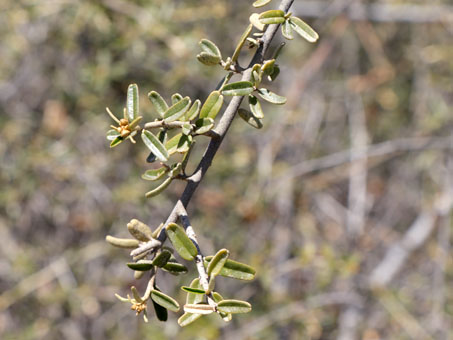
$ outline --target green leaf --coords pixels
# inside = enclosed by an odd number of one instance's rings
[[[153,267],[152,261],[146,260],[141,260],[137,262],[127,263],[127,265],[130,269],[141,272],[151,270]]]
[[[171,98],[172,105],[176,104],[178,102],[183,99],[183,96],[181,95],[182,94],[176,93],[172,95]]]
[[[157,290],[153,289],[151,292],[151,296],[152,300],[161,306],[169,310],[174,312],[178,312],[180,308],[178,302],[169,296]]]
[[[131,122],[138,116],[139,106],[139,99],[138,88],[137,84],[132,84],[128,86],[127,95],[127,113],[129,122]]]
[[[275,59],[273,59],[265,62],[262,67],[262,70],[265,75],[268,75],[272,73],[275,63]]]
[[[120,134],[117,130],[112,129],[108,131],[106,136],[107,140],[113,141],[114,140],[121,135]]]
[[[282,24],[281,28],[282,34],[286,39],[291,40],[294,38],[293,34],[293,30],[292,28],[289,20],[287,20]]]
[[[143,277],[146,272],[144,271],[134,271],[134,278],[135,280],[139,280]]]
[[[154,309],[157,317],[159,321],[163,321],[163,322],[167,321],[168,317],[168,312],[166,308],[160,305],[153,300],[152,299]]]
[[[148,97],[151,102],[158,113],[160,117],[163,117],[165,113],[168,109],[168,106],[164,99],[162,98],[160,94],[155,91],[152,91],[148,93]]]
[[[223,300],[219,302],[217,307],[220,312],[227,313],[233,313],[231,314],[240,313],[245,313],[250,312],[252,308],[249,302],[238,300]]]
[[[273,0],[258,0],[253,3],[253,6],[257,8],[262,7],[266,5],[272,1]]]
[[[193,131],[193,127],[192,124],[188,123],[186,123],[182,126],[182,130],[181,130],[183,134],[188,136]]]
[[[162,269],[171,273],[175,275],[184,274],[188,272],[187,268],[183,265],[179,263],[175,262],[167,262],[167,264],[166,265],[162,267]]]
[[[222,88],[222,94],[228,96],[243,96],[251,94],[254,90],[253,85],[250,81],[237,81],[239,82],[235,82],[227,84]]]
[[[198,253],[198,251],[195,245],[189,238],[186,233],[184,229],[175,223],[170,223],[166,228],[167,235],[173,245],[175,249],[182,258],[189,261],[193,260]]]
[[[167,250],[163,250],[153,259],[152,264],[160,268],[164,267],[168,262],[171,257],[171,253]]]
[[[209,40],[205,39],[202,39],[199,43],[200,46],[203,51],[212,55],[216,56],[220,59],[222,58],[221,53],[219,49],[214,43]]]
[[[184,286],[183,286],[180,288],[184,291],[191,293],[204,295],[205,293],[206,292],[202,289],[195,288]]]
[[[128,230],[130,234],[138,240],[141,241],[146,242],[152,239],[152,232],[149,226],[142,222],[137,220],[138,219],[132,219],[127,225]]]
[[[160,167],[162,168],[155,169],[151,169],[146,171],[142,176],[142,177],[144,180],[155,181],[160,179],[170,170],[166,167]]]
[[[166,123],[170,122],[175,121],[184,115],[190,107],[191,101],[189,97],[185,97],[171,106],[165,113],[164,116],[164,120]]]
[[[129,123],[129,128],[131,131],[135,129],[135,128],[139,123],[142,119],[143,117],[141,116],[137,116],[139,117],[136,117],[133,121]]]
[[[262,23],[261,22],[259,18],[261,16],[257,13],[252,13],[254,14],[250,15],[249,20],[252,25],[260,31],[263,31],[265,27],[266,26]]]
[[[163,181],[159,186],[152,190],[146,193],[145,196],[146,198],[150,198],[155,196],[159,194],[165,190],[171,183],[173,179],[172,177],[169,177]]]
[[[207,304],[199,303],[201,304],[188,304],[184,305],[184,311],[187,313],[191,313],[204,315],[211,314],[213,311],[214,313],[214,308],[211,306]]]
[[[207,274],[214,277],[219,274],[227,260],[229,256],[229,251],[226,249],[222,249],[217,252],[209,263],[209,264],[207,268]]]
[[[215,118],[219,112],[223,104],[224,97],[221,95],[220,91],[213,91],[208,97],[202,107],[200,113],[200,118],[210,118],[215,119]]]
[[[155,135],[150,132],[146,130],[143,130],[141,136],[144,143],[159,160],[163,162],[167,161],[169,156],[167,151],[164,146],[161,142]]]
[[[221,58],[215,55],[211,54],[207,52],[202,52],[197,55],[197,57],[198,61],[205,65],[210,66],[214,66],[219,64],[221,60]]]
[[[184,327],[190,324],[200,318],[203,315],[199,314],[185,313],[178,319],[178,324],[182,327]]]
[[[192,142],[193,138],[189,135],[184,135],[183,133],[179,133],[173,137],[169,140],[168,141],[165,146],[167,150],[169,155],[171,155],[177,152],[182,153],[184,153],[188,151]]]
[[[255,64],[252,69],[252,82],[253,82],[255,87],[258,87],[260,84],[262,80],[262,74],[261,65],[259,64]]]
[[[280,24],[284,22],[285,22],[285,15],[284,11],[280,10],[271,10],[263,12],[259,16],[259,20],[261,23],[266,25],[271,24]]]
[[[124,139],[123,137],[119,136],[115,138],[110,144],[110,148],[112,148],[120,144]]]
[[[257,129],[261,129],[263,126],[261,119],[258,118],[253,115],[253,113],[247,110],[240,108],[238,111],[239,116],[250,125],[255,128]]]
[[[191,108],[189,109],[185,115],[185,119],[186,121],[190,121],[196,118],[198,115],[200,111],[201,102],[198,98],[193,104]]]
[[[135,239],[126,239],[118,238],[108,235],[106,237],[106,241],[112,245],[116,247],[129,249],[133,249],[138,247],[139,245],[139,241]]]
[[[256,271],[252,267],[242,263],[233,260],[227,259],[222,269],[219,274],[219,275],[232,278],[243,280],[250,280],[254,279]],[[204,258],[205,266],[208,266],[209,262],[212,260],[213,256],[208,256]]]
[[[319,36],[309,25],[299,18],[294,16],[289,19],[289,22],[291,26],[291,28],[308,41],[313,43],[317,41],[319,37]]]
[[[227,322],[231,321],[232,317],[232,314],[230,313],[226,313],[220,312],[219,314],[225,322]],[[213,292],[212,295],[215,302],[218,303],[223,300],[223,298],[219,293],[215,292]]]
[[[204,296],[197,293],[190,293],[190,291],[187,295],[186,300],[186,304],[195,304],[203,302]],[[196,289],[198,290],[203,291],[203,295],[205,293],[199,281],[199,278],[196,278],[191,282],[190,287],[192,289]]]
[[[197,134],[203,134],[209,131],[213,128],[214,124],[214,120],[211,118],[199,118],[195,123],[196,127],[195,132]]]
[[[280,73],[280,69],[278,65],[275,65],[273,69],[272,75],[271,73],[268,77],[269,82],[270,81],[274,81]]]
[[[241,37],[238,44],[235,49],[235,50],[231,59],[232,62],[236,62],[239,56],[241,50],[252,30],[253,26],[253,24],[250,24],[244,32]]]
[[[249,95],[248,100],[249,98],[249,106],[251,111],[256,118],[260,119],[264,118],[264,114],[262,110],[261,105],[257,97],[253,96],[254,95]]]
[[[285,97],[281,96],[278,95],[264,88],[260,88],[262,89],[258,89],[258,94],[265,100],[273,104],[281,105],[285,104],[287,100]]]

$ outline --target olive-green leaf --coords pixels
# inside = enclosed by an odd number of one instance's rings
[[[238,111],[239,116],[250,125],[257,129],[261,129],[263,126],[261,119],[258,118],[253,115],[253,113],[247,110],[240,108]]]
[[[263,113],[261,105],[257,97],[252,95],[249,95],[248,100],[249,98],[249,106],[251,111],[256,118],[260,119],[264,118],[264,113]]]
[[[219,302],[217,307],[220,312],[236,314],[234,313],[245,313],[250,312],[252,308],[249,302],[238,300],[223,300]]]
[[[259,18],[261,16],[257,13],[253,13],[249,18],[250,23],[256,28],[261,31],[263,31],[265,27],[266,26],[262,23],[261,22]]]
[[[159,321],[163,321],[163,322],[167,321],[168,317],[168,312],[166,308],[160,305],[153,300],[152,299],[154,309],[157,317]]]
[[[262,7],[266,5],[272,1],[273,0],[258,0],[253,3],[253,6],[257,8]]]
[[[264,12],[260,14],[259,19],[260,23],[268,25],[269,24],[280,24],[284,22],[285,22],[285,13],[281,10],[270,10]]]
[[[173,245],[175,249],[182,258],[189,261],[193,260],[198,253],[197,249],[195,245],[189,238],[182,227],[181,227],[175,223],[170,223],[166,228],[167,235]]]
[[[129,123],[129,129],[132,131],[139,123],[142,119],[143,117],[141,116],[137,116],[139,117],[136,117],[133,121]]]
[[[202,107],[200,113],[200,118],[210,118],[215,119],[215,118],[219,112],[223,104],[224,97],[221,95],[220,91],[213,91],[208,97]]]
[[[171,297],[157,290],[153,289],[151,292],[151,296],[152,300],[161,306],[169,310],[174,312],[178,312],[180,308],[178,302]]]
[[[280,73],[280,69],[278,65],[275,65],[273,69],[272,75],[271,73],[268,77],[269,82],[270,81],[274,81]]]
[[[203,289],[195,288],[184,286],[182,286],[181,289],[187,292],[191,293],[204,295],[205,293],[205,291]]]
[[[268,75],[272,73],[275,63],[275,59],[272,59],[265,62],[262,67],[262,70],[265,75]]]
[[[138,116],[139,106],[139,95],[138,88],[137,84],[132,84],[128,86],[127,95],[127,113],[129,122],[131,122]]]
[[[150,132],[146,130],[143,130],[141,136],[144,143],[159,160],[163,162],[167,161],[169,156],[167,151],[162,143],[155,135]]]
[[[189,109],[185,115],[185,119],[186,121],[190,121],[196,118],[200,112],[201,102],[198,98],[193,104],[191,108]]]
[[[203,301],[204,296],[197,293],[190,293],[190,291],[187,295],[186,300],[186,304],[195,304],[199,303]],[[202,291],[203,291],[203,295],[205,293],[199,281],[199,278],[196,278],[191,282],[190,287],[192,289],[196,289]]]
[[[293,34],[293,30],[292,28],[289,20],[287,20],[282,24],[281,28],[282,34],[286,39],[291,40],[294,38]]]
[[[120,136],[120,133],[117,131],[113,129],[112,129],[108,131],[106,136],[107,140],[113,141],[114,140],[119,136]]]
[[[133,249],[138,247],[139,245],[139,241],[135,239],[126,239],[118,238],[108,235],[106,237],[106,241],[112,245],[116,247],[129,249]]]
[[[159,194],[165,190],[171,183],[173,179],[172,177],[169,177],[163,181],[159,186],[154,189],[150,191],[145,194],[145,197],[150,198],[155,196]]]
[[[290,17],[289,21],[291,28],[308,41],[313,43],[317,41],[319,37],[319,36],[309,25],[299,18],[297,17]]]
[[[215,56],[219,57],[220,60],[221,58],[221,53],[218,47],[211,41],[206,39],[202,39],[199,43],[200,46],[203,51]]]
[[[202,52],[197,55],[197,57],[198,61],[205,65],[210,66],[214,66],[219,64],[221,60],[221,58],[217,56],[207,52]]]
[[[222,318],[223,320],[227,322],[231,321],[232,318],[232,314],[230,313],[226,313],[220,312],[219,314]],[[215,302],[218,303],[223,300],[223,297],[218,293],[217,292],[213,292],[212,295]]]
[[[214,277],[219,274],[227,260],[229,256],[229,251],[226,249],[222,249],[217,252],[209,263],[209,264],[207,268],[207,274]]]
[[[165,113],[168,109],[168,106],[164,99],[162,98],[160,94],[155,91],[152,91],[148,93],[148,97],[151,102],[158,113],[160,117],[163,117]]]
[[[184,327],[190,324],[198,319],[202,316],[201,314],[185,313],[178,319],[178,324],[182,327]]]
[[[117,136],[110,144],[110,148],[112,148],[120,144],[124,139],[123,137],[119,136]]]
[[[164,121],[168,123],[176,120],[183,116],[187,111],[190,107],[191,101],[189,97],[185,97],[171,106],[165,113],[164,116]]]
[[[188,123],[186,123],[182,126],[181,130],[184,135],[188,135],[193,131],[193,127],[192,124]]]
[[[256,273],[255,269],[248,265],[229,259],[228,258],[222,269],[219,274],[219,275],[232,278],[243,280],[250,280],[254,279]],[[206,267],[214,256],[208,256],[203,259]]]
[[[152,232],[149,226],[142,222],[137,220],[138,219],[132,219],[127,225],[128,230],[130,234],[138,240],[141,241],[145,242],[149,241],[152,237]]]
[[[234,62],[236,62],[243,47],[245,43],[253,28],[253,24],[249,24],[249,25],[242,35],[237,46],[236,47],[232,57],[231,56],[231,61]]]
[[[130,269],[141,272],[150,270],[153,268],[153,264],[152,261],[146,260],[141,260],[137,262],[127,263],[127,265]]]
[[[193,139],[192,136],[188,135],[184,135],[183,133],[180,133],[169,139],[165,145],[165,146],[169,154],[170,155],[171,155],[177,152],[182,153],[184,153],[188,151]]]
[[[200,304],[188,304],[184,305],[184,311],[187,313],[202,314],[200,315],[212,314],[210,313],[214,312],[214,308],[208,304],[198,303]]]
[[[172,105],[176,104],[178,102],[183,99],[183,96],[181,95],[182,94],[176,93],[172,95],[171,98]]]
[[[163,250],[153,259],[152,264],[160,268],[165,266],[168,262],[171,256],[171,253],[167,250]]]
[[[187,273],[187,267],[179,263],[175,262],[167,262],[167,264],[166,265],[162,267],[162,269],[176,275]]]
[[[155,169],[151,169],[146,171],[142,176],[142,177],[144,180],[155,181],[160,179],[169,171],[168,167],[160,167],[162,168]]]
[[[254,90],[253,85],[250,81],[237,81],[239,82],[235,82],[227,84],[222,88],[222,94],[228,96],[243,96],[251,94]]]
[[[209,131],[213,128],[214,124],[214,120],[211,118],[199,118],[195,123],[196,127],[195,132],[197,134],[203,134]]]
[[[281,105],[285,104],[287,100],[285,97],[281,96],[278,95],[264,88],[260,88],[262,89],[258,89],[258,94],[265,100],[273,104]]]

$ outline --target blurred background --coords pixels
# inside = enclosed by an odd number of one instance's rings
[[[453,189],[453,5],[449,0],[295,1],[292,12],[310,23],[322,37],[313,45],[298,37],[286,45],[279,62],[282,72],[270,89],[289,98],[285,106],[265,105],[264,129],[255,130],[239,119],[234,124],[188,209],[205,255],[227,246],[232,258],[257,267],[257,278],[251,283],[219,278],[217,284],[222,295],[251,301],[254,312],[236,317],[228,325],[212,314],[181,330],[175,321],[179,315],[171,314],[168,323],[159,322],[151,315],[148,325],[113,294],[125,295],[132,284],[144,289],[125,265],[129,253],[105,244],[106,234],[127,237],[126,224],[134,217],[154,227],[166,219],[184,186],[176,182],[162,195],[145,201],[143,194],[152,187],[139,176],[150,166],[144,162],[148,153],[142,144],[124,143],[111,151],[104,135],[112,122],[105,112],[106,105],[118,114],[125,105],[127,85],[139,84],[142,113],[150,120],[153,112],[145,93],[155,89],[168,99],[175,92],[204,100],[223,75],[222,70],[203,66],[195,59],[201,37],[217,42],[224,55],[231,55],[253,9],[252,1],[200,0],[77,0],[1,0],[0,11],[0,338],[5,339],[361,339],[453,339],[453,258],[451,254]],[[159,276],[159,286],[182,302],[185,294],[177,287],[188,284],[196,271],[192,265],[190,275],[178,277]],[[240,56],[245,65],[253,50]],[[203,141],[192,158],[201,157]],[[280,35],[274,40],[273,49],[283,40]]]

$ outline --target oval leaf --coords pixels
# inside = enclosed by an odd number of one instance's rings
[[[139,245],[139,241],[135,239],[126,239],[118,238],[108,235],[106,237],[106,241],[112,245],[116,247],[129,249],[133,249],[138,247]]]
[[[164,146],[155,135],[150,132],[144,129],[141,135],[141,136],[144,143],[159,160],[163,162],[167,161],[169,156]]]
[[[257,97],[253,96],[254,95],[249,95],[248,100],[249,98],[249,106],[251,111],[256,118],[260,119],[264,118],[264,114],[262,110],[261,105]]]
[[[158,304],[153,300],[152,299],[154,309],[157,317],[159,321],[163,321],[163,322],[167,321],[168,317],[168,312],[166,308]]]
[[[182,153],[184,153],[188,151],[192,142],[192,136],[188,135],[184,135],[183,133],[179,133],[173,137],[167,142],[165,146],[168,151],[169,155],[171,155],[177,152]]]
[[[287,20],[282,24],[281,28],[282,34],[286,39],[291,40],[294,38],[293,35],[293,30],[292,28],[289,20]]]
[[[221,53],[219,49],[214,43],[209,40],[205,39],[202,39],[199,43],[200,46],[203,51],[215,56],[221,59]]]
[[[221,60],[221,58],[207,52],[202,52],[197,55],[197,57],[198,61],[208,66],[214,66],[219,64]]]
[[[249,302],[238,300],[223,300],[219,302],[217,307],[220,312],[227,313],[233,313],[231,314],[240,313],[245,313],[250,312],[252,308]]]
[[[211,306],[207,304],[203,304],[199,303],[201,304],[188,304],[184,305],[184,311],[187,313],[191,313],[204,315],[211,314],[213,311],[214,313],[214,308]]]
[[[258,94],[265,100],[273,104],[282,105],[286,103],[286,98],[282,96],[280,96],[264,88],[260,88],[262,89],[258,89]]]
[[[219,274],[219,275],[232,278],[243,280],[250,280],[254,279],[256,273],[255,269],[250,266],[233,260],[227,259],[222,269]],[[206,267],[214,256],[208,256],[203,259]]]
[[[258,0],[253,3],[253,6],[257,8],[262,7],[266,5],[272,1],[273,0]]]
[[[127,113],[129,122],[132,122],[138,115],[139,107],[138,88],[137,84],[132,84],[128,86],[127,95]]]
[[[128,230],[130,234],[138,240],[141,241],[146,242],[152,239],[152,233],[151,229],[147,225],[142,222],[137,220],[138,219],[132,219],[127,225]]]
[[[165,190],[171,183],[173,179],[172,177],[169,177],[162,182],[159,186],[154,189],[150,191],[145,194],[145,197],[150,198],[155,196],[159,194]]]
[[[127,266],[131,269],[142,272],[145,271],[151,270],[153,267],[152,261],[144,260],[138,261],[140,262],[127,263]]]
[[[162,168],[147,170],[142,176],[142,178],[145,180],[153,181],[161,179],[165,174],[169,171],[167,167],[160,167]]]
[[[207,274],[210,276],[215,276],[219,274],[223,267],[229,256],[229,251],[226,249],[222,249],[217,252],[209,263],[208,267],[207,268]]]
[[[169,296],[157,290],[153,289],[151,292],[151,296],[152,300],[161,306],[169,310],[174,312],[178,312],[180,308],[178,302]]]
[[[183,96],[181,95],[182,94],[176,93],[172,95],[171,98],[172,105],[176,104],[178,102],[183,99]]]
[[[215,119],[215,118],[219,112],[223,104],[224,97],[221,95],[220,91],[213,91],[208,97],[202,107],[200,113],[200,118],[210,118]]]
[[[266,25],[271,24],[280,24],[284,22],[285,22],[285,13],[281,10],[270,10],[264,12],[259,15],[259,20],[261,23]]]
[[[152,91],[148,93],[148,97],[151,102],[156,110],[160,117],[163,117],[165,113],[168,109],[168,106],[164,99],[160,96],[160,94],[155,91]]]
[[[198,115],[200,111],[201,102],[198,98],[193,104],[191,108],[187,112],[185,116],[185,120],[188,121],[190,121],[196,118]]]
[[[176,120],[183,116],[187,111],[190,107],[191,101],[189,97],[185,97],[171,106],[165,113],[164,116],[164,121],[168,123]]]
[[[176,275],[183,274],[187,273],[187,268],[183,265],[179,263],[175,262],[167,262],[167,264],[166,265],[162,267],[162,269],[171,273],[172,274]]]
[[[250,81],[237,81],[239,82],[235,82],[227,84],[222,88],[222,93],[223,95],[232,96],[243,96],[251,94],[254,90],[253,85]]]
[[[193,260],[198,253],[197,249],[193,242],[189,238],[182,227],[174,223],[170,223],[166,228],[167,235],[173,245],[175,249],[182,258],[189,261]]]
[[[195,133],[198,134],[203,134],[209,131],[213,128],[214,124],[214,122],[212,118],[200,118],[195,122],[196,128]]]
[[[219,312],[219,314],[222,318],[223,320],[227,322],[231,321],[232,318],[232,314],[231,313],[227,313]],[[223,300],[223,297],[218,293],[217,292],[213,292],[212,295],[215,302],[217,303]]]
[[[203,315],[199,314],[185,313],[178,319],[178,324],[182,327],[184,327],[190,324],[200,318]]]
[[[261,119],[258,118],[253,115],[254,114],[249,111],[241,108],[238,111],[239,116],[250,125],[257,129],[261,129],[263,126]]]
[[[152,264],[160,268],[166,265],[168,262],[171,256],[171,253],[167,250],[163,250],[153,259]]]
[[[313,43],[317,41],[319,37],[319,36],[309,25],[299,18],[295,17],[290,17],[289,21],[291,28],[308,41]]]

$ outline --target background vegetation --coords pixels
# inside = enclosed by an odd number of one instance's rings
[[[153,89],[168,97],[173,92],[203,98],[217,85],[221,72],[201,65],[195,58],[200,38],[209,38],[229,55],[247,23],[252,1],[75,0],[2,0],[0,7],[0,338],[4,339],[376,339],[448,339],[453,337],[453,259],[451,254],[453,189],[453,118],[451,109],[453,100],[453,8],[449,1],[295,1],[294,14],[307,20],[320,33],[321,39],[315,46],[298,39],[286,47],[279,63],[283,70],[273,89],[289,97],[284,107],[266,106],[265,128],[257,132],[239,120],[234,124],[189,209],[203,249],[207,254],[226,246],[233,257],[258,267],[257,279],[249,284],[219,279],[222,291],[253,303],[254,311],[225,324],[214,316],[201,319],[189,327],[180,329],[174,315],[165,325],[154,320],[147,325],[113,296],[116,291],[123,295],[134,281],[132,272],[124,265],[128,254],[104,243],[105,234],[126,235],[125,223],[135,217],[155,226],[166,218],[183,186],[174,183],[162,196],[145,201],[146,183],[139,178],[145,169],[146,148],[132,148],[127,142],[110,152],[105,134],[111,121],[104,110],[107,105],[119,113],[124,104],[128,83],[139,84],[144,114],[151,112],[145,93]],[[190,279],[183,277],[166,281],[168,291]]]

